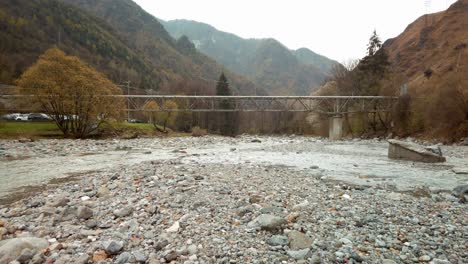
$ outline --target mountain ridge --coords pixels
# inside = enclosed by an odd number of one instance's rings
[[[252,94],[254,90],[265,92],[260,88],[256,89],[253,83],[242,77],[229,71],[202,53],[185,50],[188,46],[182,45],[170,36],[154,17],[130,0],[79,0],[75,1],[43,0],[30,1],[24,0],[5,0],[0,3],[0,75],[0,83],[13,84],[15,79],[23,72],[47,49],[56,46],[64,50],[67,54],[77,56],[115,82],[131,81],[132,85],[150,91],[181,92],[172,89],[184,83],[190,83],[202,87],[205,92],[212,93],[217,79],[222,71],[226,71],[234,89],[240,94]]]
[[[185,35],[193,42],[197,49],[215,59],[229,69],[235,72],[243,75],[259,85],[266,88],[272,94],[302,95],[309,94],[311,89],[318,87],[322,81],[329,77],[328,73],[331,68],[336,62],[315,53],[305,48],[300,49],[297,51],[292,51],[278,41],[271,38],[259,39],[245,39],[231,33],[221,31],[208,24],[191,20],[180,19],[168,21],[160,20],[169,33],[175,38],[179,38]],[[279,56],[283,59],[285,63],[278,63],[278,59],[274,56]],[[318,66],[314,65],[314,60],[319,60]]]

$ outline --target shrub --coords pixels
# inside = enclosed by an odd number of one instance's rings
[[[192,136],[195,137],[199,137],[206,136],[208,133],[206,129],[203,129],[197,126],[192,128]]]

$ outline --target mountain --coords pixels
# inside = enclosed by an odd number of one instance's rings
[[[300,48],[300,49],[292,51],[293,53],[300,62],[304,64],[311,65],[312,65],[320,69],[326,73],[329,73],[334,65],[339,63],[324,56],[316,53],[306,48]]]
[[[115,84],[130,80],[134,86],[147,90],[174,92],[172,88],[187,83],[195,83],[204,88],[204,92],[213,90],[215,81],[224,68],[210,58],[197,51],[187,39],[174,40],[153,16],[147,13],[131,0],[2,0],[0,4],[0,71],[0,83],[11,83],[47,49],[55,45],[72,55],[78,56],[93,67],[107,75]],[[252,82],[228,71],[226,74],[237,92],[243,94],[252,94],[255,88]]]
[[[411,24],[398,36],[385,42],[383,47],[388,54],[393,67],[402,75],[403,81],[408,84],[408,92],[415,98],[424,98],[424,100],[415,100],[412,106],[413,119],[410,126],[413,131],[426,133],[433,136],[456,139],[468,136],[468,4],[468,0],[458,0],[445,11],[427,15],[421,17]]]
[[[329,70],[335,62],[304,48],[293,52],[274,39],[243,39],[233,34],[220,31],[207,24],[186,20],[160,21],[174,38],[179,38],[186,35],[197,49],[215,59],[224,66],[233,71],[247,77],[255,83],[264,88],[271,94],[282,95],[305,95],[310,93],[311,89],[318,87],[323,80],[328,77]]]

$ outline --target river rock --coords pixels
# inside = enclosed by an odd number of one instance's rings
[[[107,253],[103,250],[98,250],[93,253],[93,259],[92,257],[93,262],[99,262],[104,260],[108,258],[109,257]]]
[[[118,264],[122,264],[129,263],[132,256],[131,254],[127,252],[124,252],[122,253],[116,258],[115,263]]]
[[[128,216],[133,213],[133,208],[129,206],[123,208],[122,209],[118,209],[113,211],[113,214],[118,217],[124,217]]]
[[[305,234],[298,231],[292,230],[294,231],[289,232],[288,236],[289,242],[289,247],[294,250],[296,250],[308,248],[312,245],[313,242],[311,238]]]
[[[139,263],[145,263],[147,259],[146,255],[143,252],[139,251],[133,251],[132,254],[134,257],[136,262]]]
[[[464,184],[466,185],[460,185],[454,188],[452,192],[453,195],[458,198],[463,199],[465,194],[466,196],[468,193],[468,184]]]
[[[74,263],[79,264],[87,264],[89,260],[89,255],[87,254],[83,254],[79,256],[75,261],[77,261]]]
[[[33,258],[36,253],[36,250],[28,248],[26,248],[22,250],[20,255],[16,260],[21,263],[27,263]]]
[[[309,204],[309,203],[307,200],[303,202],[294,206],[293,206],[292,210],[295,211],[299,211],[306,210],[308,208]]]
[[[176,221],[172,226],[167,229],[166,228],[166,232],[171,233],[176,233],[178,232],[180,228],[180,224],[179,221]]]
[[[119,253],[123,248],[123,242],[119,241],[111,240],[112,241],[107,241],[103,243],[103,246],[106,253],[110,255],[115,255]]]
[[[77,216],[79,219],[83,219],[86,220],[92,217],[94,213],[93,210],[86,206],[79,206],[77,210]]]
[[[58,196],[60,197],[55,198],[55,200],[51,202],[51,206],[54,207],[62,207],[67,205],[70,201],[70,199],[67,199],[69,198],[62,196]]]
[[[267,240],[267,244],[271,245],[272,246],[283,246],[288,245],[288,237],[280,235],[275,235],[273,236]]]
[[[310,252],[310,249],[303,249],[301,250],[293,250],[287,251],[287,254],[291,257],[297,260],[301,260],[307,258]]]
[[[284,218],[272,215],[266,214],[262,214],[256,218],[247,225],[250,227],[258,227],[265,230],[274,230],[278,229],[284,224],[286,224],[286,220]]]
[[[2,245],[0,248],[0,263],[8,263],[18,258],[23,253],[28,253],[26,252],[22,252],[26,249],[33,251],[33,252],[45,250],[49,245],[46,239],[31,237],[27,237],[25,238],[16,238],[10,239],[3,241]],[[33,253],[31,257],[34,255]]]

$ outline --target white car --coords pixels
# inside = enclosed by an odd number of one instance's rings
[[[19,114],[19,116],[18,114],[14,120],[17,121],[28,121],[29,114]]]
[[[2,119],[7,120],[16,120],[16,118],[20,115],[22,114],[19,113],[9,113],[11,114],[6,114],[2,116]]]

